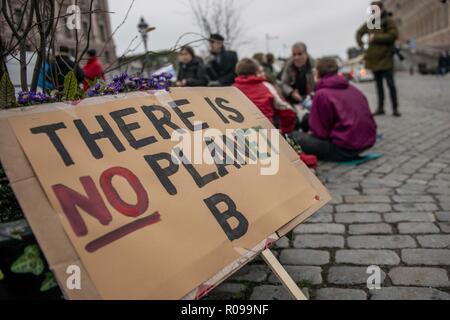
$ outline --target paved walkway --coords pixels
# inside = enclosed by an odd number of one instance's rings
[[[314,216],[306,223],[295,229],[290,239],[283,238],[274,250],[282,263],[294,279],[312,299],[450,299],[449,273],[450,269],[450,77],[445,78],[399,75],[397,79],[404,118],[398,119],[388,116],[378,119],[380,133],[384,137],[373,150],[385,154],[382,159],[354,168],[343,167],[328,163],[321,164],[318,174],[333,195],[333,202]],[[210,298],[233,299],[289,299],[288,294],[264,264],[259,260],[244,269],[213,292]],[[367,267],[375,264],[381,268],[382,290],[369,290],[367,286]],[[359,85],[375,106],[374,84]]]

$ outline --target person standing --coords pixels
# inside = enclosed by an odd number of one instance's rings
[[[286,63],[282,76],[282,90],[283,94],[288,101],[295,104],[302,103],[308,96],[313,94],[315,85],[313,71],[313,62],[308,53],[306,44],[299,42],[292,46],[292,56]]]
[[[396,86],[394,78],[394,64],[395,44],[399,36],[398,29],[391,13],[385,10],[382,1],[376,1],[371,4],[380,8],[381,14],[381,28],[370,30],[366,22],[358,31],[356,38],[358,44],[361,48],[364,46],[362,38],[367,34],[369,38],[369,46],[365,55],[366,68],[373,71],[375,79],[378,98],[378,107],[374,115],[376,116],[385,115],[384,102],[385,104],[384,79],[386,79],[390,94],[394,117],[400,117],[399,106]]]
[[[95,49],[92,49],[87,52],[88,56],[88,60],[86,64],[83,69],[85,75],[85,79],[83,82],[84,90],[87,91],[90,87],[88,81],[92,82],[96,80],[97,79],[105,80],[105,78],[103,66],[100,60],[97,56],[97,53]]]
[[[447,72],[450,72],[450,51],[447,50],[446,53],[447,68]]]
[[[209,39],[211,56],[207,59],[207,69],[208,75],[211,81],[210,84],[212,86],[232,86],[234,82],[236,76],[235,71],[236,66],[238,62],[238,57],[237,53],[233,51],[227,50],[224,45],[225,38],[219,34],[212,34]]]
[[[74,71],[79,85],[84,79],[84,73],[78,64],[76,65],[75,59],[70,55],[68,47],[62,46],[61,45],[59,54],[55,58],[50,64],[50,76],[53,83],[53,87],[57,89],[58,91],[62,91],[64,87],[64,83],[65,77],[70,71]]]
[[[209,82],[205,67],[203,62],[200,58],[196,56],[194,51],[192,47],[188,46],[185,46],[181,48],[178,58],[179,58],[179,70],[177,78],[177,86],[188,87],[207,87]]]
[[[439,71],[437,72],[444,77],[449,71],[449,67],[450,67],[449,63],[449,59],[448,52],[444,51],[440,54],[438,62]]]

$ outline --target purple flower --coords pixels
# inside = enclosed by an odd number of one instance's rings
[[[42,92],[25,92],[21,91],[23,92],[19,92],[17,100],[19,104],[24,105],[31,104],[36,103],[34,104],[43,103],[49,101],[51,101],[51,97],[50,97],[46,94]]]
[[[137,90],[141,90],[145,88],[146,86],[144,82],[144,78],[142,77],[132,77],[134,78],[129,78],[130,81],[134,82],[134,85]]]
[[[33,96],[33,101],[40,103],[45,102],[47,100],[47,96],[43,93],[42,92],[40,93],[35,93],[34,98]]]
[[[171,80],[173,77],[173,75],[167,72],[165,72],[161,74],[160,77],[163,77],[167,80]]]
[[[151,76],[151,77],[148,81],[148,82],[150,89],[157,90],[165,90],[167,91],[170,85],[170,80],[172,77],[172,75],[168,73],[161,73],[163,74],[155,75]]]
[[[101,94],[101,91],[102,87],[100,83],[96,83],[95,86],[87,91],[87,95],[90,97],[92,97],[97,96]]]
[[[129,78],[128,74],[127,73],[123,73],[119,75],[113,77],[113,81],[110,83],[108,85],[105,90],[106,90],[106,94],[111,93],[116,93],[114,94],[121,92],[125,87],[125,83]]]
[[[27,104],[29,101],[29,96],[28,92],[24,92],[22,91],[20,92],[19,92],[17,100],[19,104]]]

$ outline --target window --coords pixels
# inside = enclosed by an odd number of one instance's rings
[[[100,35],[101,41],[106,42],[106,37],[105,28],[103,24],[101,24],[99,25]]]
[[[22,11],[20,9],[16,8],[15,10],[14,8],[14,21],[16,25],[17,29],[18,28],[20,27],[20,23],[22,18]],[[23,26],[23,23],[22,24]]]
[[[82,27],[83,33],[87,39],[88,36],[88,32],[89,30],[88,23],[86,22],[82,22]]]
[[[66,37],[70,39],[71,37],[72,39],[72,30],[70,30],[64,22],[60,22],[62,23],[65,34]]]

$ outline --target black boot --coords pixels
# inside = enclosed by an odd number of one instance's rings
[[[382,109],[377,109],[377,110],[374,114],[373,112],[373,116],[381,116],[385,115],[385,111]]]
[[[400,117],[403,115],[397,110],[395,110],[393,114],[394,117]]]

